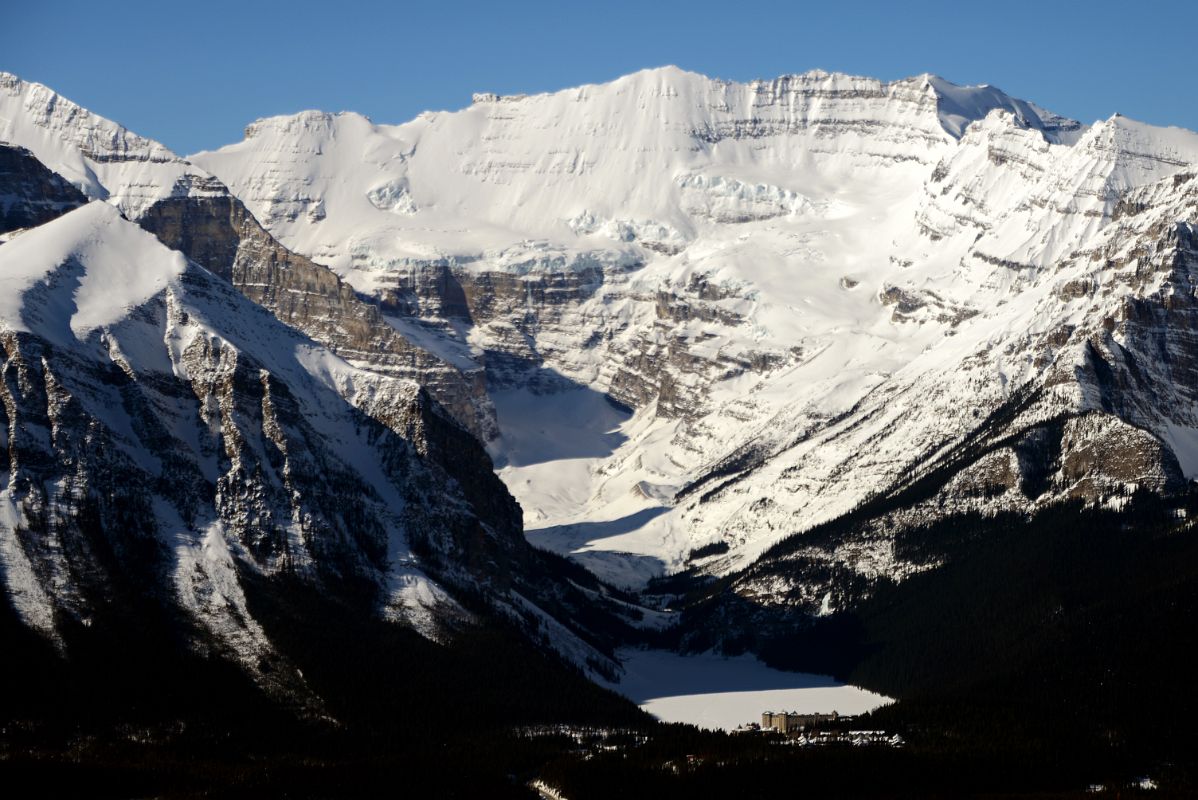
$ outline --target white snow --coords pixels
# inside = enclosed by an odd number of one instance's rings
[[[1184,474],[1191,476],[1198,475],[1198,427],[1181,425],[1171,422],[1166,422],[1163,437],[1177,458]]]
[[[610,456],[628,441],[628,433],[637,427],[630,414],[614,406],[604,395],[585,387],[541,394],[522,388],[493,392],[501,438],[490,445],[498,473],[523,507],[526,537],[537,546],[576,558],[605,579],[622,586],[636,586],[665,571],[660,557],[661,532],[653,522],[668,510],[659,487],[621,482],[614,491],[604,492]]]
[[[41,585],[41,577],[34,570],[31,562],[25,552],[16,532],[22,525],[21,515],[12,499],[8,485],[0,491],[0,574],[8,600],[17,614],[25,624],[57,643],[58,639],[52,601]]]
[[[248,127],[245,141],[189,158],[221,178],[286,245],[332,266],[361,289],[368,270],[432,254],[472,254],[526,240],[546,239],[585,248],[572,233],[626,241],[645,239],[675,247],[695,235],[695,220],[679,207],[682,194],[715,191],[728,203],[772,203],[787,214],[813,182],[814,153],[827,153],[847,168],[875,173],[879,155],[911,155],[910,146],[896,139],[880,141],[854,128],[831,140],[826,132],[838,124],[871,120],[875,107],[866,101],[823,99],[828,92],[856,92],[892,100],[884,112],[896,131],[911,128],[926,159],[929,145],[950,142],[957,125],[942,123],[936,112],[937,89],[952,88],[960,100],[953,112],[980,115],[994,107],[1012,107],[1013,101],[994,89],[974,90],[940,81],[935,88],[920,77],[885,85],[872,79],[817,72],[746,84],[723,82],[670,67],[634,73],[611,83],[475,105],[453,112],[427,113],[404,125],[377,125],[359,114],[310,112],[260,120]],[[772,137],[770,148],[731,138],[696,146],[696,135],[720,137],[754,115],[787,136]],[[728,173],[689,177],[715,163]]]
[[[999,109],[1012,113],[1024,123],[1042,129],[1045,122],[1059,121],[1058,117],[1028,102],[1011,97],[994,87],[986,85],[978,86],[959,86],[937,76],[925,75],[926,82],[936,91],[939,118],[946,131],[959,138],[972,121],[982,119],[994,110]],[[1054,132],[1051,136],[1055,142],[1072,143],[1074,135],[1063,135]]]
[[[524,507],[526,523],[534,524],[539,520],[561,518],[576,513],[589,500],[590,471],[628,439],[620,430],[630,415],[614,406],[603,394],[586,388],[577,388],[551,393],[535,393],[528,389],[511,389],[492,392],[500,430],[500,439],[491,448],[497,469]]]
[[[30,331],[29,323],[24,318],[28,304],[25,294],[36,287],[48,294],[44,302],[56,310],[54,319],[46,319],[37,332],[47,334],[59,327],[56,323],[66,323],[79,338],[92,330],[116,322],[135,307],[162,291],[170,280],[182,274],[187,264],[183,256],[162,246],[154,236],[125,221],[116,208],[104,203],[92,202],[0,247],[0,328],[16,331]]]
[[[713,654],[683,655],[666,651],[623,649],[617,653],[626,671],[619,683],[607,685],[662,721],[687,723],[709,729],[730,730],[746,723],[759,722],[763,711],[792,711],[800,713],[838,713],[842,715],[859,715],[891,702],[889,698],[818,675],[788,672],[772,669],[750,655],[726,657]]]

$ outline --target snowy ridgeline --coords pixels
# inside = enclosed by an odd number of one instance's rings
[[[635,701],[645,710],[663,721],[686,723],[709,729],[730,730],[760,720],[763,711],[784,710],[807,714],[838,712],[841,716],[862,714],[890,702],[889,698],[818,675],[780,671],[770,668],[751,656],[725,657],[712,654],[684,655],[662,651],[625,649],[619,652],[626,673],[618,684],[610,684],[611,688]]]

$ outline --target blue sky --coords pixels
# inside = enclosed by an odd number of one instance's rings
[[[359,111],[380,122],[403,122],[423,110],[462,108],[474,91],[535,92],[609,80],[640,68],[672,64],[716,77],[743,80],[821,68],[892,79],[932,71],[958,83],[988,83],[1086,123],[1118,112],[1154,123],[1198,128],[1198,108],[1190,88],[1198,76],[1193,3],[1173,0],[972,3],[967,0],[760,2],[728,0],[564,2],[402,2],[227,0],[96,3],[71,0],[5,0],[0,16],[0,68],[46,84],[91,109],[185,154],[239,140],[245,124],[259,117],[311,108]]]

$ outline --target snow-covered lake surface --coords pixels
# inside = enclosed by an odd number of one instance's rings
[[[636,702],[642,708],[663,721],[689,723],[703,728],[728,730],[749,722],[759,721],[762,711],[796,711],[802,713],[828,713],[835,711],[843,715],[861,714],[890,702],[890,698],[819,675],[774,670],[750,655],[726,657],[713,654],[683,655],[665,651],[624,649],[618,653],[627,671],[621,682],[609,687]]]

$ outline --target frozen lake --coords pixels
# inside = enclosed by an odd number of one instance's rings
[[[759,722],[762,711],[796,711],[802,713],[828,713],[835,711],[843,715],[860,714],[890,702],[890,698],[819,675],[774,670],[750,655],[729,658],[712,654],[684,655],[663,651],[625,649],[618,652],[627,672],[619,684],[611,684],[610,688],[630,698],[642,708],[663,721],[689,723],[703,728],[728,730],[748,722]]]

